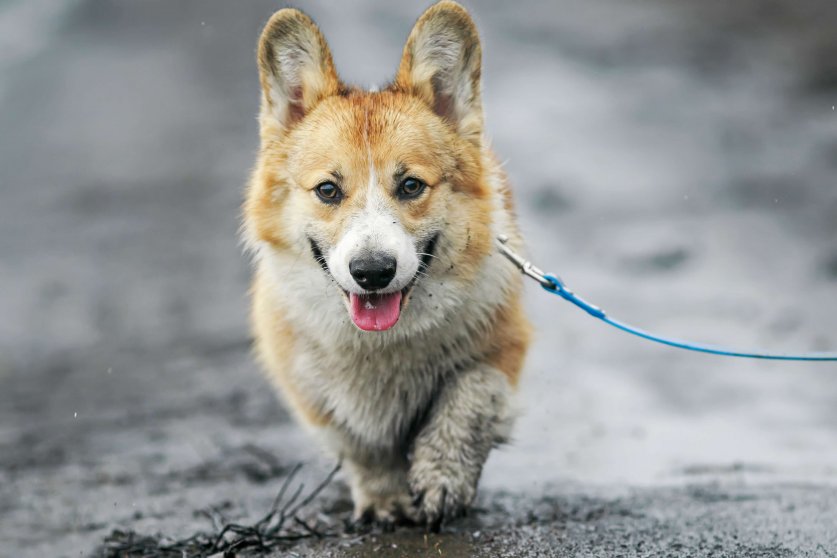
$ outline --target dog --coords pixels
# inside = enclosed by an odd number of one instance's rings
[[[421,15],[407,39],[395,79],[381,90],[367,91],[346,85],[338,78],[328,46],[316,24],[300,10],[282,9],[270,18],[259,39],[257,57],[261,88],[260,149],[244,202],[244,237],[253,256],[252,319],[256,352],[270,380],[275,383],[295,417],[342,460],[352,494],[355,518],[384,524],[419,523],[437,531],[443,522],[463,514],[473,501],[482,469],[491,449],[508,440],[515,415],[514,395],[530,338],[530,326],[521,307],[522,277],[494,248],[494,238],[505,233],[513,250],[523,249],[507,179],[484,136],[481,94],[481,45],[475,25],[465,8],[454,2],[442,0]]]

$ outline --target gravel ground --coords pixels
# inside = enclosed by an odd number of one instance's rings
[[[115,530],[180,539],[213,527],[200,510],[214,509],[228,521],[251,523],[264,514],[295,463],[304,463],[297,480],[312,488],[333,466],[291,421],[250,358],[246,314],[247,263],[237,246],[238,204],[256,146],[257,80],[253,54],[260,27],[278,5],[271,1],[11,0],[0,5],[0,432],[0,555],[27,557],[101,555],[101,544]],[[507,3],[493,0],[469,3],[484,36],[487,122],[495,148],[507,164],[533,259],[619,318],[680,337],[779,350],[837,349],[837,33],[837,5],[827,0],[767,1],[605,0]],[[343,532],[350,505],[342,483],[333,483],[300,514],[342,535],[287,544],[274,555],[339,556],[837,556],[837,366],[727,360],[660,348],[609,330],[530,284],[526,299],[538,332],[520,393],[523,412],[514,441],[489,459],[475,512],[434,537],[409,528],[386,534]],[[379,84],[393,74],[403,41],[423,2],[300,3],[322,26],[345,78],[359,84]]]

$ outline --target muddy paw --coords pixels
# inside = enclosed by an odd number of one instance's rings
[[[376,524],[386,531],[392,530],[396,525],[411,524],[416,523],[417,513],[410,496],[406,494],[375,496],[366,496],[355,503],[354,518],[356,522],[364,524]]]
[[[459,517],[465,514],[475,495],[475,482],[471,476],[461,471],[457,473],[447,473],[443,469],[434,467],[417,467],[411,472],[410,485],[414,495],[413,504],[418,512],[420,522],[424,522],[431,531],[438,532],[443,522]]]

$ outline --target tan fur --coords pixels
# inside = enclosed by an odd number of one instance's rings
[[[486,361],[498,369],[506,376],[513,387],[517,387],[526,352],[531,339],[531,327],[523,311],[519,296],[500,307],[496,317],[493,335],[487,338],[487,344]]]
[[[318,409],[308,400],[295,383],[289,372],[293,368],[290,361],[293,357],[295,345],[295,334],[293,329],[283,318],[281,313],[275,311],[275,307],[269,292],[270,284],[257,273],[253,281],[252,294],[253,301],[252,316],[253,329],[257,332],[255,350],[271,380],[281,389],[293,411],[300,419],[314,427],[325,427],[330,421],[330,416]]]
[[[337,76],[327,44],[312,20],[297,10],[279,10],[266,25],[259,44],[258,57],[263,94],[260,121],[261,146],[244,205],[246,239],[258,263],[252,290],[252,320],[258,357],[297,417],[328,440],[330,446],[348,461],[358,517],[367,513],[384,522],[406,517],[434,523],[455,515],[471,502],[483,461],[492,445],[504,439],[512,418],[508,399],[519,378],[531,332],[520,303],[521,278],[494,252],[494,237],[500,232],[510,235],[512,246],[521,247],[506,177],[483,139],[480,91],[480,43],[472,20],[460,5],[446,1],[431,7],[418,21],[407,41],[394,83],[378,93],[348,88]],[[419,251],[434,234],[439,241],[425,274],[417,274],[401,319],[389,332],[359,332],[348,318],[336,262],[324,271],[312,255],[311,242],[322,246],[326,260],[333,259],[337,245],[357,224],[358,216],[374,211],[384,215]],[[405,174],[428,184],[420,197],[407,201],[395,198],[394,188]],[[345,198],[338,204],[325,204],[313,192],[323,180],[337,183]],[[408,488],[423,501],[410,510]]]

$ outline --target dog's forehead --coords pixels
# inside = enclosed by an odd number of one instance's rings
[[[450,163],[450,152],[445,146],[450,134],[439,118],[415,98],[386,91],[356,93],[343,97],[336,97],[324,100],[294,133],[296,146],[289,158],[290,165],[301,170],[307,169],[328,170],[338,174],[349,182],[368,181],[371,171],[382,175],[391,175],[410,170],[419,169],[427,175],[421,178],[434,182],[443,172],[443,166]]]

